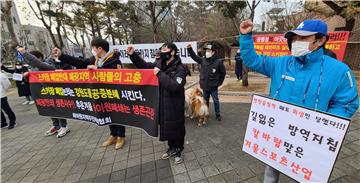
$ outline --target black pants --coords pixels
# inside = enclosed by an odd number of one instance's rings
[[[242,79],[242,74],[236,74],[238,80]]]
[[[56,118],[51,118],[51,120],[53,121],[53,125],[58,131],[61,127],[65,128],[67,125],[67,121],[66,119]]]
[[[114,137],[125,137],[125,126],[119,125],[109,125],[110,131],[110,135]]]
[[[16,120],[16,117],[10,106],[8,102],[7,97],[3,97],[2,99],[1,97],[1,123],[2,125],[6,125],[7,124],[6,122],[6,118],[4,112],[5,112],[9,119],[10,125],[14,124]]]
[[[168,140],[168,145],[170,149],[180,149],[178,150],[183,151],[184,147],[184,138],[180,139],[172,140]]]

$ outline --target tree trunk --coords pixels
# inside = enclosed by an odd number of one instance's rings
[[[11,15],[12,1],[6,1],[6,6],[1,8],[2,15],[1,15],[5,21],[7,26],[8,30],[9,31],[12,42],[11,44],[16,48],[17,45],[19,44],[17,38],[13,25],[13,23]]]
[[[108,26],[110,30],[110,33],[113,45],[117,44],[115,42],[115,40],[114,31],[112,27],[112,23],[109,15],[107,18],[108,22]]]
[[[243,73],[242,77],[243,83],[242,81],[243,86],[247,86],[249,85],[248,78],[248,74],[249,70],[243,63]],[[250,18],[253,23],[255,12],[256,4],[255,0],[253,0],[252,3],[251,8],[250,6],[251,13],[249,18]]]
[[[58,38],[60,48],[61,50],[64,46],[64,45],[61,34],[60,27],[62,26],[59,26],[59,22],[57,23],[58,25],[56,28],[56,30]]]
[[[1,16],[6,23],[9,33],[10,33],[11,41],[6,43],[2,42],[6,52],[7,53],[3,55],[3,58],[7,58],[7,60],[16,60],[15,57],[15,49],[19,44],[16,34],[14,30],[13,23],[12,19],[11,14],[12,1],[6,1],[5,7],[1,7],[1,12],[2,12]]]
[[[98,21],[97,20],[95,21],[96,31],[97,33],[99,38],[102,38],[100,26]]]
[[[355,19],[353,18],[349,19],[346,19],[345,28],[346,26],[346,31],[352,31],[355,25]]]
[[[91,29],[92,38],[95,38],[96,36],[94,23],[92,17],[90,17],[90,21],[89,22]]]

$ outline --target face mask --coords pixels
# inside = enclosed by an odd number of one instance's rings
[[[25,67],[29,67],[29,65],[28,64],[24,64]]]
[[[97,56],[97,52],[94,50],[92,50],[92,55],[96,57]]]
[[[309,50],[309,46],[310,42],[298,41],[296,41],[291,44],[291,55],[296,57],[303,56],[312,52],[312,51]]]
[[[162,62],[166,62],[167,61],[171,58],[171,54],[170,53],[171,51],[167,52],[161,52],[160,54],[160,58]]]
[[[16,69],[21,69],[23,67],[21,66],[16,66],[15,65]]]
[[[210,52],[206,52],[205,55],[206,58],[209,58],[213,56],[214,55]]]

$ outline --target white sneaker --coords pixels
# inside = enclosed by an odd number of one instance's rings
[[[29,103],[29,101],[25,101],[21,104],[24,105],[30,104]]]
[[[46,136],[50,136],[53,135],[59,131],[53,126],[45,133]]]
[[[69,132],[70,132],[70,129],[67,127],[61,127],[58,131],[58,133],[56,137],[59,138],[60,138],[64,136]]]
[[[175,164],[179,164],[183,162],[182,161],[181,155],[179,156],[175,156]]]
[[[33,101],[31,101],[27,104],[31,105],[35,103],[36,102],[32,100]]]
[[[179,164],[183,162],[182,161],[181,153],[180,149],[177,149],[175,155],[175,164]]]

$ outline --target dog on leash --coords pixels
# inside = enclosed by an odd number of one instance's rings
[[[203,97],[201,89],[197,88],[195,89],[189,89],[185,91],[185,106],[186,116],[191,118],[192,120],[194,117],[198,118],[198,126],[200,126],[205,125],[209,116],[209,109]]]

